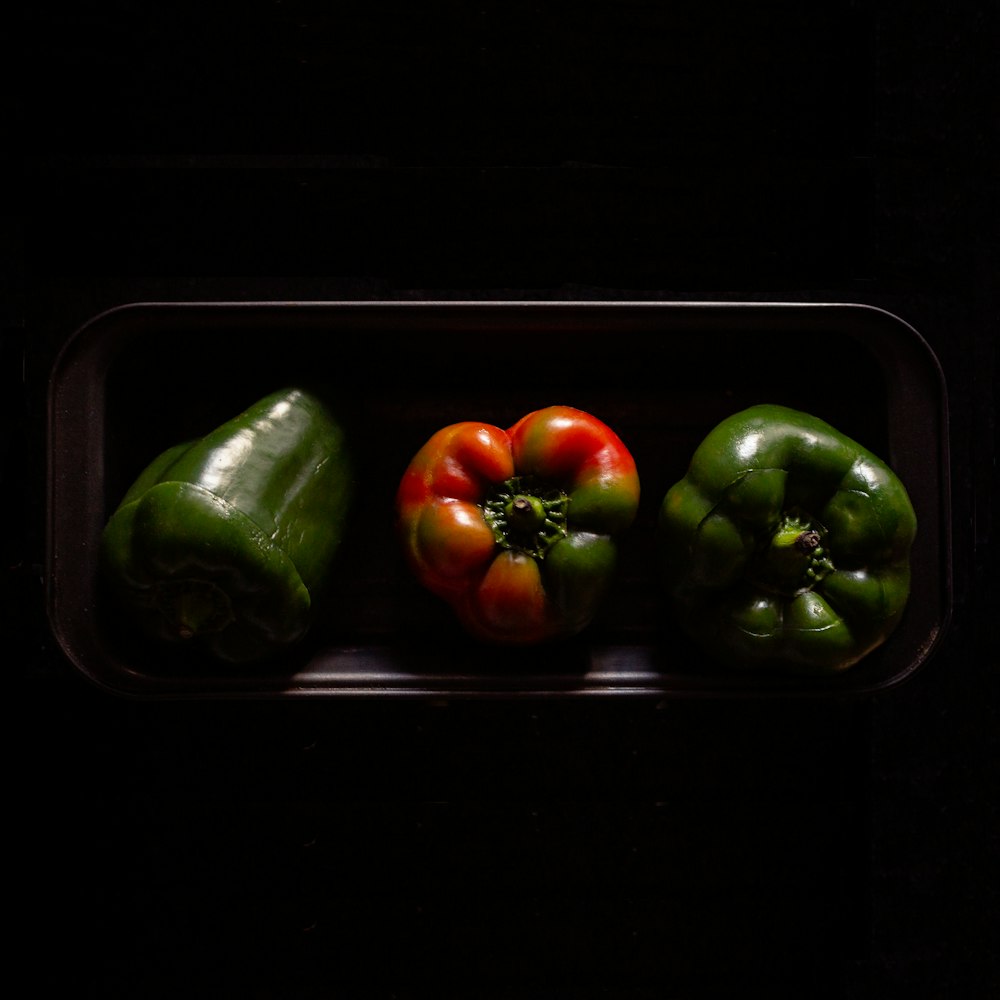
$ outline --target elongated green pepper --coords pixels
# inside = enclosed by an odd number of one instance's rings
[[[821,674],[846,670],[884,642],[899,623],[909,596],[911,547],[916,531],[916,517],[904,485],[884,461],[819,418],[781,406],[760,404],[726,418],[697,447],[685,476],[667,491],[660,512],[658,535],[661,564],[677,624],[719,659],[733,667],[766,668]]]
[[[197,441],[175,445],[158,456],[137,478],[106,525],[101,542],[102,569],[119,608],[149,635],[169,641],[195,641],[223,661],[246,662],[263,658],[299,640],[310,627],[315,602],[342,537],[352,490],[351,463],[342,429],[317,397],[297,387],[272,393]]]

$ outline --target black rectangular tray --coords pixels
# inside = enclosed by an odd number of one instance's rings
[[[875,693],[903,681],[926,661],[948,624],[951,601],[947,388],[934,352],[909,324],[882,309],[856,304],[545,302],[130,303],[97,316],[69,337],[54,364],[49,385],[47,590],[50,627],[69,660],[93,682],[120,695],[157,698],[398,697],[836,697]],[[820,416],[888,461],[906,485],[918,515],[912,591],[903,622],[885,644],[842,675],[822,679],[725,672],[677,633],[664,606],[652,546],[657,511],[666,489],[684,474],[694,448],[719,419],[762,401],[785,404]],[[275,662],[250,668],[206,667],[176,648],[164,649],[139,642],[103,607],[96,562],[102,527],[135,476],[163,447],[205,433],[272,390],[295,383],[320,385],[347,430],[358,469],[358,495],[348,536],[338,554],[331,598],[306,641]],[[506,427],[533,409],[558,403],[586,409],[615,429],[636,458],[643,487],[639,515],[623,544],[616,584],[595,621],[580,635],[558,645],[516,650],[486,647],[461,633],[448,608],[419,587],[405,568],[393,527],[395,489],[410,458],[435,430],[457,420],[480,420]]]

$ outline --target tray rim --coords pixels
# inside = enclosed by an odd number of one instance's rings
[[[390,299],[140,300],[124,302],[94,314],[66,338],[51,364],[47,395],[47,416],[45,577],[46,611],[50,629],[64,655],[90,682],[113,694],[136,699],[204,700],[316,696],[450,700],[491,698],[614,697],[729,699],[765,698],[798,700],[804,698],[850,699],[882,693],[910,679],[937,649],[950,627],[953,604],[948,386],[935,351],[913,325],[884,307],[853,301],[601,299],[434,299]],[[508,683],[498,684],[496,676],[448,675],[453,680],[464,676],[463,687],[428,685],[429,674],[405,683],[406,671],[388,671],[397,680],[392,684],[315,682],[322,671],[298,671],[271,679],[257,677],[252,684],[234,684],[230,678],[221,689],[191,691],[126,666],[116,672],[117,684],[91,666],[78,649],[58,612],[55,509],[58,491],[54,443],[58,424],[56,414],[61,382],[77,350],[95,349],[107,359],[111,352],[107,345],[88,345],[86,340],[105,325],[133,312],[167,311],[359,311],[364,312],[491,311],[681,313],[711,310],[745,313],[860,313],[906,332],[910,350],[918,353],[931,376],[937,397],[934,408],[940,429],[938,445],[940,558],[942,568],[940,617],[908,665],[891,676],[849,688],[813,682],[785,687],[725,685],[706,688],[700,674],[683,675],[691,685],[668,682],[668,676],[641,671],[624,671],[639,678],[630,684],[573,677],[566,681],[522,689]],[[865,342],[879,360],[885,361],[885,344]],[[614,650],[626,647],[609,645],[602,647],[612,659]]]

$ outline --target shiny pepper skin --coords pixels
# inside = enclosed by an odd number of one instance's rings
[[[462,421],[440,429],[417,452],[402,477],[396,499],[399,533],[407,560],[419,583],[448,602],[468,632],[479,639],[502,644],[529,644],[576,634],[591,622],[616,568],[617,537],[632,525],[637,511],[640,487],[634,459],[617,434],[597,418],[574,407],[558,405],[528,413],[507,430],[486,423]]]
[[[135,480],[108,521],[101,537],[101,567],[115,610],[149,636],[166,642],[192,644],[224,662],[246,663],[282,652],[306,634],[344,532],[354,490],[353,467],[344,431],[319,397],[293,386],[268,395],[200,439],[177,444],[156,457]]]
[[[722,662],[732,667],[824,675],[850,668],[884,642],[899,623],[908,600],[910,583],[910,552],[918,523],[906,489],[890,467],[867,449],[815,416],[778,405],[758,405],[732,415],[717,425],[696,449],[685,476],[667,491],[660,510],[657,534],[660,562],[676,624]]]

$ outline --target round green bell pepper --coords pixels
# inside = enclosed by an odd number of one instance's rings
[[[685,476],[665,493],[657,526],[658,554],[676,623],[713,656],[728,666],[823,674],[845,670],[882,644],[899,623],[910,593],[910,552],[918,524],[907,491],[893,471],[870,451],[815,416],[777,405],[757,405],[726,418],[697,447]]]

